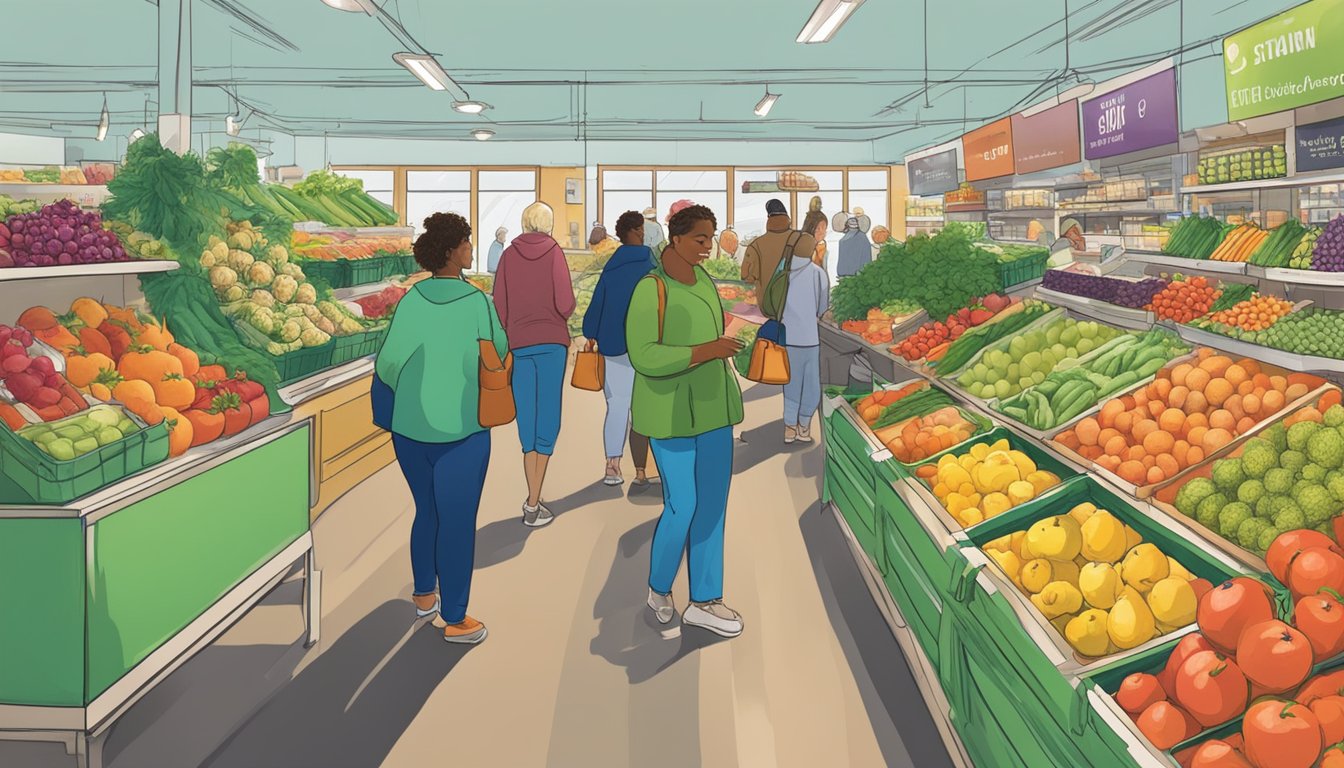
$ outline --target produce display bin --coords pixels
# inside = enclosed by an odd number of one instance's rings
[[[59,461],[44,453],[28,440],[6,429],[0,428],[0,471],[6,479],[6,492],[3,497],[34,504],[51,505],[65,504],[128,477],[168,458],[168,427],[163,423],[151,427],[128,411],[126,416],[142,428],[135,433],[68,461]],[[63,422],[82,416],[77,414],[50,424],[57,427]]]
[[[348,281],[348,275],[343,263],[339,260],[296,259],[306,278],[319,279],[326,282],[330,288],[337,289],[351,287]]]
[[[1050,254],[1047,250],[1040,253],[1006,262],[1002,261],[998,262],[999,279],[1001,284],[1001,289],[1006,291],[1014,287],[1043,277]]]
[[[1067,317],[1066,311],[1060,307],[1049,311],[1039,317],[1010,336],[998,339],[986,345],[979,350],[963,365],[953,371],[940,371],[935,374],[938,378],[954,381],[956,377],[975,366],[988,351],[1007,349],[1013,338],[1038,330],[1046,328],[1057,320]],[[974,398],[979,402],[987,402],[978,398]]]
[[[281,385],[292,383],[309,376],[331,366],[336,343],[335,339],[319,346],[305,348],[277,356],[271,355],[277,368]],[[234,326],[239,332],[240,337],[250,346],[262,352],[266,351],[266,345],[270,340],[263,334],[248,323],[234,322]]]
[[[334,337],[332,343],[332,354],[331,365],[338,365],[378,353],[390,326],[385,325],[376,328],[345,336]]]
[[[823,411],[822,428],[826,453],[822,503],[834,503],[849,523],[862,548],[876,562],[880,562],[880,519],[877,514],[874,496],[877,482],[874,455],[885,450],[843,399],[839,408],[833,400]]]
[[[340,260],[346,271],[346,284],[339,287],[351,287],[374,284],[383,281],[398,265],[399,257],[386,255],[362,259]]]

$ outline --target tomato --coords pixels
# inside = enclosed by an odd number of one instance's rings
[[[1310,768],[1320,756],[1324,744],[1318,720],[1309,708],[1296,703],[1273,699],[1267,699],[1254,705],[1247,711],[1243,724],[1243,734],[1246,746],[1246,755],[1257,768]]]
[[[1257,580],[1247,577],[1237,577],[1223,583],[1207,593],[1199,600],[1196,619],[1200,629],[1211,645],[1229,655],[1234,654],[1242,632],[1247,626],[1275,618],[1275,612],[1266,587]]]
[[[1201,578],[1197,578],[1189,582],[1189,583],[1195,594],[1197,600],[1201,598],[1207,593],[1213,589],[1213,585],[1208,580]]]
[[[1333,745],[1344,741],[1344,696],[1334,695],[1318,698],[1308,705],[1313,714],[1317,717],[1325,744]]]
[[[1123,680],[1115,695],[1115,699],[1122,709],[1132,717],[1137,716],[1153,704],[1167,698],[1166,693],[1155,676],[1144,673],[1136,673],[1130,675]]]
[[[1183,710],[1168,701],[1161,701],[1153,704],[1142,713],[1136,721],[1138,728],[1158,750],[1167,750],[1198,733],[1200,728]]]
[[[1311,645],[1302,633],[1279,620],[1271,619],[1247,627],[1238,644],[1236,660],[1242,672],[1261,693],[1279,693],[1294,689],[1308,678],[1313,662]]]
[[[1212,739],[1199,745],[1195,750],[1189,768],[1254,768],[1241,753],[1237,751],[1226,741],[1219,739]]]
[[[1318,547],[1338,550],[1334,540],[1316,530],[1301,529],[1284,532],[1275,539],[1265,554],[1265,559],[1270,571],[1280,583],[1287,584],[1289,564],[1296,555],[1309,548]]]
[[[1248,700],[1248,685],[1245,676],[1233,661],[1211,650],[1193,654],[1182,666],[1176,677],[1176,701],[1189,713],[1192,718],[1204,727],[1212,727],[1233,719],[1244,711]]]
[[[1304,597],[1297,602],[1294,614],[1294,622],[1299,630],[1306,636],[1312,647],[1314,658],[1318,663],[1334,656],[1344,650],[1344,605],[1340,601],[1337,594],[1325,593]]]
[[[1199,652],[1213,649],[1205,637],[1197,632],[1184,636],[1173,650],[1164,668],[1156,677],[1169,698],[1175,698],[1176,688],[1175,684],[1177,674],[1187,659]]]
[[[1309,705],[1318,698],[1334,695],[1344,695],[1344,669],[1318,675],[1311,679],[1300,688],[1294,698],[1300,703]]]
[[[1344,768],[1344,745],[1335,745],[1325,750],[1319,768]]]
[[[1292,592],[1295,599],[1316,594],[1324,587],[1338,591],[1344,590],[1344,558],[1334,551],[1323,547],[1312,547],[1299,552],[1289,563],[1286,584]]]

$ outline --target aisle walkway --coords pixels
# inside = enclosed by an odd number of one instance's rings
[[[130,711],[114,729],[105,750],[109,768],[358,768],[443,765],[528,767],[785,766],[946,766],[949,762],[896,643],[877,613],[833,519],[818,508],[822,449],[782,446],[778,389],[749,390],[745,443],[738,445],[727,538],[727,598],[745,616],[746,633],[729,642],[692,628],[668,638],[644,608],[649,543],[662,499],[653,495],[631,498],[599,484],[601,395],[566,391],[565,427],[547,488],[558,519],[547,529],[528,531],[517,518],[523,495],[516,432],[497,429],[478,542],[472,611],[490,626],[488,641],[470,650],[447,646],[428,626],[411,624],[410,578],[405,549],[412,514],[409,495],[394,465],[362,485],[321,518],[316,528],[318,558],[325,577],[323,642],[310,652],[302,649],[298,583],[285,584],[227,634]],[[74,766],[58,746],[0,744],[0,766]],[[685,573],[674,591],[684,605]]]

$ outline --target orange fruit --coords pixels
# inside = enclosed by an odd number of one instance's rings
[[[1286,405],[1286,398],[1282,391],[1276,389],[1272,389],[1263,395],[1261,413],[1263,415],[1269,415],[1279,411]]]
[[[1186,378],[1186,386],[1192,391],[1204,391],[1212,378],[1211,374],[1206,370],[1202,368],[1198,368],[1192,370]]]
[[[1098,414],[1098,421],[1103,428],[1113,427],[1117,416],[1124,412],[1124,406],[1117,400],[1110,400],[1101,408]]]
[[[1153,466],[1148,469],[1146,479],[1148,484],[1156,484],[1164,481],[1168,476],[1162,468],[1158,466]]]
[[[1156,457],[1152,455],[1145,455],[1141,460],[1141,462],[1146,469],[1150,469],[1156,466]]]
[[[1226,400],[1232,396],[1234,389],[1230,382],[1222,378],[1218,378],[1210,381],[1205,390],[1205,395],[1209,403],[1215,407],[1221,407]]]
[[[1134,418],[1133,414],[1127,411],[1123,411],[1115,417],[1113,427],[1122,434],[1129,434],[1132,430],[1134,423]]]
[[[1271,380],[1269,376],[1263,373],[1256,373],[1252,378],[1254,385],[1259,389],[1269,389],[1271,386]]]
[[[1185,439],[1193,446],[1202,446],[1203,440],[1209,429],[1203,426],[1191,428],[1188,433]]]
[[[1218,428],[1212,428],[1203,437],[1202,444],[1205,455],[1209,455],[1226,446],[1230,443],[1233,438],[1232,434],[1229,430]]]
[[[1212,412],[1209,416],[1209,425],[1211,429],[1220,429],[1231,430],[1237,421],[1229,411],[1223,409],[1219,409]]]
[[[1236,425],[1237,434],[1244,434],[1250,431],[1256,425],[1257,420],[1249,416],[1243,416]]]
[[[1287,400],[1291,402],[1305,396],[1310,390],[1306,384],[1302,383],[1295,383],[1288,386],[1285,393]]]
[[[1170,393],[1173,388],[1172,382],[1166,379],[1159,378],[1153,383],[1156,397],[1165,401],[1169,398]]]
[[[1129,445],[1123,436],[1117,435],[1106,442],[1103,447],[1104,452],[1108,455],[1114,456],[1118,458],[1124,455],[1127,450]]]
[[[1146,455],[1146,452],[1142,445],[1134,445],[1127,448],[1125,455],[1126,460],[1141,462]]]
[[[1222,376],[1224,378],[1235,387],[1240,385],[1241,383],[1250,379],[1250,375],[1242,365],[1238,364],[1234,364],[1227,367]]]
[[[1228,368],[1234,364],[1231,358],[1223,355],[1213,355],[1201,361],[1199,367],[1216,377],[1220,377]]]
[[[1199,446],[1192,446],[1187,453],[1186,460],[1184,466],[1188,467],[1199,463],[1203,461],[1205,457],[1205,451]]]
[[[1100,427],[1095,418],[1088,417],[1081,420],[1075,427],[1075,432],[1081,445],[1086,446],[1092,446],[1097,445]]]
[[[1185,427],[1186,417],[1182,411],[1173,407],[1164,410],[1158,417],[1158,424],[1161,429],[1174,434],[1181,433]]]
[[[1261,407],[1261,398],[1253,393],[1244,396],[1241,404],[1244,411],[1248,416],[1254,416],[1260,413]]]
[[[1208,416],[1204,413],[1193,413],[1186,416],[1186,424],[1188,429],[1192,429],[1196,427],[1208,427]]]
[[[1173,450],[1175,443],[1175,439],[1172,433],[1159,429],[1152,432],[1145,437],[1143,441],[1143,446],[1146,453],[1154,457],[1161,454],[1166,454]]]
[[[1117,437],[1121,437],[1121,433],[1117,430],[1113,428],[1103,428],[1099,434],[1097,440],[1097,445],[1104,447],[1113,439]]]
[[[1115,473],[1122,479],[1133,484],[1141,484],[1146,481],[1147,471],[1141,462],[1134,461],[1127,461],[1120,464]]]
[[[1205,394],[1201,392],[1194,392],[1192,391],[1186,401],[1184,409],[1187,414],[1204,413],[1208,410],[1209,402]]]
[[[1237,386],[1236,394],[1243,395],[1248,395],[1255,391],[1255,383],[1249,379],[1242,382]]]
[[[1270,386],[1271,388],[1280,392],[1284,392],[1288,388],[1287,378],[1280,375],[1275,375],[1270,377]]]
[[[1244,358],[1237,363],[1251,376],[1254,377],[1261,375],[1261,366],[1259,362],[1253,359],[1248,358]]]
[[[1148,435],[1158,430],[1158,425],[1155,420],[1147,419],[1136,422],[1133,431],[1133,435],[1136,441],[1140,443],[1146,439]]]
[[[1122,463],[1120,457],[1113,455],[1104,455],[1096,460],[1097,464],[1108,471],[1115,472]]]
[[[1178,365],[1172,370],[1171,377],[1172,384],[1177,387],[1188,386],[1187,381],[1188,375],[1195,367],[1188,363],[1183,363]]]
[[[1173,408],[1183,408],[1187,401],[1190,390],[1185,386],[1174,386],[1169,393],[1165,401]]]
[[[1150,415],[1155,419],[1161,415],[1166,408],[1166,404],[1159,400],[1150,400],[1148,404],[1148,410]]]
[[[1171,454],[1163,454],[1156,457],[1156,466],[1168,477],[1175,476],[1180,470],[1180,465],[1176,458]]]

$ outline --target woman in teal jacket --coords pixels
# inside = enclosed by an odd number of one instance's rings
[[[661,266],[637,284],[627,316],[628,353],[636,374],[632,400],[633,429],[649,437],[663,483],[665,505],[652,541],[648,604],[661,624],[671,622],[676,610],[670,591],[685,552],[688,558],[691,603],[682,616],[684,622],[730,638],[742,633],[742,618],[723,603],[723,537],[733,458],[733,426],[743,421],[743,401],[730,360],[741,348],[740,342],[724,337],[724,316],[716,287],[700,264],[712,254],[717,221],[708,207],[691,205],[671,217]]]
[[[427,218],[413,248],[417,263],[434,277],[419,282],[400,300],[388,335],[376,358],[376,377],[392,394],[390,425],[396,455],[415,502],[410,551],[414,583],[413,601],[419,617],[434,615],[448,642],[475,644],[486,638],[486,626],[466,614],[472,576],[477,515],[490,454],[490,432],[478,422],[480,339],[493,342],[502,359],[508,352],[507,340],[490,298],[461,277],[472,264],[471,226],[459,215],[440,212]]]

